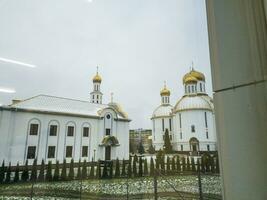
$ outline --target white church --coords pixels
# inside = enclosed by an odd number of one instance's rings
[[[161,97],[161,105],[156,108],[153,113],[151,118],[152,122],[152,140],[155,150],[164,149],[164,136],[166,129],[168,130],[173,150],[183,153],[196,154],[199,152],[217,151],[216,137],[215,119],[213,101],[206,92],[205,85],[205,75],[193,69],[183,77],[184,95],[179,99],[174,107],[170,103],[170,90],[167,89],[166,84],[160,93]]]
[[[13,101],[11,105],[0,106],[0,161],[4,160],[14,165],[18,162],[23,165],[28,159],[30,165],[36,157],[38,164],[43,158],[46,162],[51,161],[55,163],[57,159],[61,164],[65,158],[68,163],[73,158],[76,163],[79,159],[88,161],[97,160],[129,159],[129,126],[130,120],[127,115],[118,104],[112,101],[108,104],[102,104],[101,82],[102,82],[101,76],[97,73],[93,78],[93,90],[90,94],[90,101],[83,101],[53,96],[43,95],[34,96],[28,99]]]

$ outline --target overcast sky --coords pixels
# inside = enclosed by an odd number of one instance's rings
[[[9,104],[12,99],[22,99],[41,94],[45,94],[84,100],[89,100],[89,94],[92,90],[92,78],[96,71],[96,65],[100,66],[99,71],[102,77],[102,91],[104,95],[104,103],[108,103],[110,99],[110,93],[114,92],[114,101],[119,102],[132,120],[129,128],[151,128],[150,118],[154,109],[161,103],[159,94],[165,79],[171,92],[171,104],[174,105],[183,94],[182,76],[190,69],[191,62],[194,61],[194,68],[206,74],[208,94],[212,94],[206,17],[204,0],[54,0],[0,0],[0,57],[36,65],[36,68],[29,68],[0,61],[0,86],[4,87],[15,88],[16,93],[12,94],[0,93],[0,103]]]

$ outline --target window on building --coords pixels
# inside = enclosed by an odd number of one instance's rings
[[[202,83],[200,83],[200,92],[202,92]]]
[[[191,132],[195,132],[195,126],[193,125],[191,125]]]
[[[68,158],[72,157],[72,153],[73,147],[71,146],[66,146],[66,157]]]
[[[110,129],[106,129],[106,135],[110,135]]]
[[[207,131],[206,134],[206,138],[209,139],[209,135]]]
[[[30,124],[30,135],[37,135],[38,133],[38,124]]]
[[[163,135],[163,140],[165,140],[165,135]]]
[[[169,119],[169,126],[171,132],[172,130],[172,121],[173,120]]]
[[[187,93],[187,87],[185,85],[185,93]]]
[[[106,117],[108,119],[112,118],[111,117],[109,113]]]
[[[180,139],[182,139],[182,132],[180,132]]]
[[[172,135],[170,135],[170,140],[172,140]]]
[[[183,145],[181,145],[181,151],[183,151]]]
[[[51,158],[55,158],[55,151],[56,147],[54,146],[48,146],[48,156],[46,157]]]
[[[89,137],[89,127],[83,127],[83,137]]]
[[[82,146],[82,157],[88,157],[88,146]]]
[[[180,128],[182,128],[181,117],[181,113],[179,113],[179,122]]]
[[[190,94],[190,86],[188,86],[188,91]]]
[[[210,145],[207,145],[207,151],[210,151]]]
[[[56,136],[57,134],[57,125],[50,125],[50,130],[49,135],[52,136]]]
[[[205,127],[207,128],[208,127],[207,118],[207,112],[204,113],[205,121]]]
[[[68,126],[67,135],[68,136],[74,136],[74,126]]]
[[[165,130],[164,125],[164,119],[162,119],[162,131],[164,131]]]
[[[93,101],[94,99],[94,94],[92,97]]]
[[[194,86],[193,85],[191,86],[192,92],[194,92]]]
[[[36,146],[28,146],[27,159],[35,159],[36,153]]]

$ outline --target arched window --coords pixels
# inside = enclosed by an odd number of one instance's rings
[[[35,118],[36,119],[32,119],[29,121],[29,125],[28,129],[29,135],[33,136],[37,136],[38,135],[40,131],[40,127],[41,123],[40,120]]]
[[[57,136],[58,135],[59,127],[59,122],[54,120],[52,121],[50,121],[48,127],[49,132],[49,136]]]

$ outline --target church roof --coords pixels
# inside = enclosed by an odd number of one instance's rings
[[[152,115],[152,120],[153,118],[162,117],[168,117],[172,115],[172,109],[173,107],[169,104],[165,105],[161,105],[157,107],[154,111]]]
[[[77,115],[79,116],[90,117],[100,117],[100,114],[103,109],[108,108],[112,108],[108,105],[104,104],[97,104],[91,103],[88,101],[84,101],[72,99],[53,96],[45,95],[40,95],[21,101],[19,101],[8,106],[2,106],[3,108],[7,108],[26,111],[35,112],[39,112],[51,114]],[[126,119],[125,116],[120,115],[120,113],[116,111],[117,114],[119,119]]]
[[[207,95],[185,95],[178,101],[173,110],[176,112],[187,110],[195,110],[202,109],[209,110],[213,111],[214,110],[212,98],[211,98]]]

